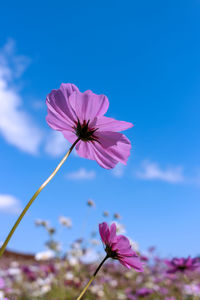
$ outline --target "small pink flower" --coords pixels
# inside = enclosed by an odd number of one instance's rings
[[[119,260],[120,263],[129,269],[134,268],[136,271],[141,272],[143,271],[143,267],[139,257],[138,256],[133,250],[131,247],[130,242],[125,236],[116,234],[116,225],[114,222],[109,228],[108,224],[104,222],[105,223],[99,224],[99,230],[102,241],[105,246],[105,250],[107,254],[110,258]]]
[[[200,266],[200,262],[199,258],[191,258],[190,256],[187,258],[173,258],[170,262],[169,260],[165,260],[165,262],[169,268],[169,269],[167,272],[172,274],[177,272],[181,272],[183,273],[189,271],[193,271],[199,268]]]
[[[76,150],[81,157],[97,161],[100,166],[107,169],[112,169],[119,161],[125,165],[130,154],[131,145],[127,137],[118,132],[132,127],[134,124],[123,121],[120,121],[104,116],[108,109],[109,105],[108,98],[104,95],[98,95],[89,90],[82,93],[79,90],[74,84],[63,84],[56,90],[52,90],[50,94],[47,95],[46,102],[48,109],[48,114],[46,118],[47,122],[51,128],[62,132],[64,136],[70,143],[74,143],[79,137],[80,141],[76,144]]]

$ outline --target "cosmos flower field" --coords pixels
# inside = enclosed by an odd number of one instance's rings
[[[80,238],[74,241],[65,255],[60,249],[60,244],[56,241],[55,236],[56,229],[50,226],[48,222],[36,219],[35,226],[45,229],[49,237],[45,243],[47,251],[38,253],[34,256],[29,255],[17,254],[7,251],[0,263],[0,299],[8,299],[13,300],[17,299],[24,300],[35,299],[54,300],[75,299],[87,283],[92,273],[93,273],[104,256],[99,234],[91,233],[90,240],[86,241]],[[137,243],[131,242],[133,246],[140,255],[140,258],[143,265],[144,271],[139,273],[132,269],[128,270],[117,261],[113,260],[108,260],[102,268],[87,292],[84,299],[93,300],[98,299],[123,300],[135,300],[139,299],[156,300],[181,300],[200,299],[200,264],[198,258],[190,258],[161,259],[157,254],[157,250],[152,246],[144,253],[138,249]],[[72,225],[70,218],[60,217],[59,219],[60,225],[65,227],[69,231]],[[85,257],[92,252],[96,253],[96,260],[92,263],[86,263]],[[125,230],[122,224],[115,220],[119,234]]]
[[[164,262],[157,257],[150,263],[146,263],[145,271],[142,273],[137,273],[132,270],[126,270],[118,264],[110,263],[105,264],[99,275],[89,289],[85,299],[108,299],[113,300],[117,299],[121,300],[152,299],[152,300],[161,299],[167,300],[200,299],[200,285],[199,281],[200,275],[200,268],[194,272],[178,272],[174,274],[170,274],[166,272],[167,268]],[[54,260],[45,261],[15,261],[9,262],[4,261],[0,272],[0,299],[49,299],[47,300],[75,299],[88,280],[95,268],[97,264],[92,264],[86,265],[75,260]]]

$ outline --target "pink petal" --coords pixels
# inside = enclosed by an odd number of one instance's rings
[[[77,138],[76,134],[72,131],[67,130],[63,130],[62,133],[65,138],[72,144],[77,140]]]
[[[120,254],[120,250],[124,250],[125,248],[125,250],[130,248],[130,241],[126,237],[122,235],[118,235],[116,238],[116,242],[113,244],[112,249],[112,250],[116,251],[114,250],[118,250]]]
[[[134,126],[133,124],[128,122],[115,120],[115,119],[104,116],[99,116],[101,117],[98,117],[93,121],[92,126],[95,126],[100,131],[122,131],[130,128]]]
[[[79,156],[85,158],[93,160],[95,160],[95,157],[93,147],[91,145],[92,142],[88,141],[90,142],[80,141],[76,146],[76,150]]]
[[[50,109],[48,109],[48,115],[46,116],[46,120],[48,124],[52,129],[62,131],[62,130],[66,130],[66,129],[70,130],[72,126],[71,127],[71,123],[69,126],[69,122],[66,121],[62,116],[58,116],[58,114],[56,113],[52,113]]]
[[[129,269],[132,268],[133,268],[137,271],[139,272],[143,272],[143,266],[139,258],[133,257],[124,257],[126,258],[119,259],[120,263]]]
[[[122,257],[125,256],[133,256],[131,257],[135,256],[133,257],[138,257],[138,256],[131,247],[130,245],[130,248],[122,249],[121,248],[118,252],[118,255]]]
[[[110,169],[115,167],[115,166],[118,162],[107,153],[98,142],[93,142],[95,143],[91,143],[91,147],[93,148],[94,154],[95,159],[100,166],[106,169]]]
[[[69,97],[74,91],[79,92],[78,86],[77,88],[74,84],[66,83],[62,83],[60,87],[60,90],[64,93],[62,94],[66,97],[64,98],[69,98]]]
[[[73,111],[70,105],[69,106],[68,98],[75,90],[79,90],[74,85],[68,84],[62,84],[59,90],[53,90],[47,95],[46,102],[48,109],[47,123],[54,129],[61,130],[65,128],[66,129],[70,129],[68,128],[74,126],[74,124],[75,120],[76,122],[76,116]]]
[[[103,243],[106,244],[107,244],[109,235],[109,228],[106,222],[102,222],[104,223],[99,224],[99,232]]]
[[[111,157],[114,161],[120,162],[124,164],[126,164],[129,156],[130,156],[131,143],[130,142],[126,136],[120,133],[116,132],[103,131],[101,132],[97,131],[95,134],[97,137],[104,152],[105,153]],[[95,147],[99,149],[99,148],[95,143]]]
[[[110,227],[110,230],[109,243],[110,244],[115,241],[116,237],[116,224],[114,223],[112,223]]]
[[[77,116],[82,124],[85,119],[86,123],[89,119],[91,121],[98,116],[101,116],[105,114],[108,108],[109,104],[108,98],[104,95],[97,95],[95,94],[91,91],[87,91],[83,93],[78,92],[72,93],[69,99],[70,104]]]
[[[167,260],[164,260],[165,264],[169,266],[170,267],[172,267],[172,265],[171,261]]]

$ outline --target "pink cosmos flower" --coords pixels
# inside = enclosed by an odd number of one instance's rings
[[[48,114],[46,119],[49,126],[54,129],[62,132],[64,136],[70,143],[74,143],[79,137],[80,141],[76,145],[76,150],[81,157],[97,161],[100,166],[107,169],[112,169],[119,161],[125,165],[130,154],[131,145],[127,137],[118,132],[132,127],[134,124],[123,121],[120,121],[104,116],[108,109],[109,104],[108,98],[104,95],[98,95],[89,90],[82,93],[79,90],[75,85],[62,83],[59,89],[50,91],[52,92],[47,95],[46,102],[48,109]]]
[[[140,297],[145,297],[150,295],[154,293],[155,292],[151,289],[144,287],[142,288],[141,288],[136,291],[136,295]]]
[[[169,266],[169,270],[167,272],[172,274],[178,272],[183,272],[183,273],[187,271],[193,271],[200,267],[200,263],[199,258],[191,258],[190,256],[187,258],[173,258],[170,262],[169,260],[165,260],[165,263]]]
[[[130,241],[125,236],[116,234],[116,224],[114,223],[109,227],[107,223],[103,222],[102,224],[99,224],[99,230],[102,241],[105,246],[105,250],[107,254],[108,257],[119,260],[120,263],[129,269],[134,268],[136,271],[141,272],[143,271],[143,267],[139,257],[138,256],[135,251],[131,248]]]

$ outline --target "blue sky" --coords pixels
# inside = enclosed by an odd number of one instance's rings
[[[32,3],[24,1],[14,1],[1,3],[0,36],[0,174],[0,241],[5,238],[19,211],[55,167],[70,145],[61,136],[50,129],[45,120],[46,112],[45,97],[53,89],[59,87],[62,82],[70,82],[76,84],[82,92],[89,89],[96,93],[107,94],[110,104],[107,116],[135,123],[134,128],[126,132],[132,143],[132,152],[126,167],[119,166],[113,171],[108,171],[101,168],[95,162],[82,159],[73,154],[54,179],[40,195],[18,229],[9,246],[13,249],[31,252],[42,250],[46,236],[43,231],[34,227],[34,220],[38,218],[50,220],[57,227],[60,214],[72,218],[73,230],[64,232],[61,236],[65,244],[69,244],[73,239],[80,235],[88,210],[86,203],[89,197],[94,200],[96,207],[91,208],[86,227],[86,235],[97,227],[98,222],[103,221],[102,212],[108,210],[111,216],[116,212],[120,213],[128,235],[137,241],[143,250],[154,244],[162,255],[195,255],[200,253],[199,233],[200,223],[200,158],[199,154],[200,146],[199,132],[200,90],[200,1],[193,1],[111,1],[36,1]]]

